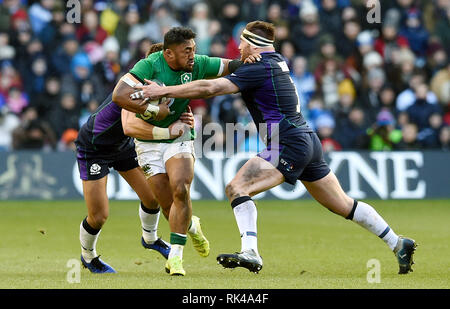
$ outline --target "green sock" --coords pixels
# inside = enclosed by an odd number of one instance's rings
[[[175,256],[179,256],[182,260],[183,250],[187,240],[187,238],[185,234],[173,233],[173,231],[170,235],[171,250],[170,251],[169,255],[169,259]]]

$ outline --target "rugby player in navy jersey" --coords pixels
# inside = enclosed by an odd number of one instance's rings
[[[109,208],[107,192],[107,176],[111,167],[117,170],[120,175],[124,178],[137,194],[141,201],[139,211],[143,233],[141,243],[145,248],[156,250],[167,259],[170,249],[170,245],[157,236],[157,230],[161,206],[164,215],[167,219],[172,202],[171,192],[167,190],[168,183],[159,182],[158,189],[162,197],[158,203],[149,187],[147,180],[138,164],[133,140],[130,136],[135,137],[144,136],[148,139],[153,139],[159,130],[166,130],[171,138],[175,138],[194,127],[194,119],[190,109],[180,117],[180,121],[175,123],[168,128],[159,128],[135,117],[135,113],[130,112],[125,109],[145,114],[147,103],[143,101],[133,101],[128,98],[129,94],[135,91],[133,81],[128,78],[121,81],[117,87],[126,99],[112,100],[113,93],[109,95],[81,128],[76,142],[77,152],[77,159],[88,215],[82,222],[80,226],[81,260],[84,266],[94,273],[113,273],[117,272],[112,267],[100,259],[96,251],[96,245],[101,229],[109,215]],[[152,115],[158,119],[162,119],[169,114],[170,110],[167,105],[170,99],[159,105],[159,112],[151,111]],[[162,44],[153,44],[148,54],[155,52],[162,49]],[[128,126],[125,133],[122,125],[130,122],[130,117],[134,126]]]
[[[200,80],[177,86],[161,87],[149,81],[149,85],[141,87],[140,97],[155,99],[162,97],[179,98],[203,98],[240,92],[245,103],[258,129],[264,124],[267,135],[262,137],[268,147],[256,156],[247,161],[232,180],[226,187],[226,194],[231,203],[241,237],[241,251],[234,254],[221,254],[216,258],[220,264],[227,268],[244,267],[253,272],[259,272],[264,264],[257,248],[257,210],[251,197],[285,182],[294,185],[299,179],[312,196],[321,204],[332,212],[357,223],[383,240],[394,253],[398,261],[400,274],[411,272],[412,258],[416,245],[414,240],[396,235],[383,218],[368,204],[351,198],[343,190],[339,182],[324,160],[320,141],[317,135],[308,126],[300,111],[300,104],[295,86],[289,75],[289,69],[283,57],[273,48],[274,36],[274,26],[268,22],[256,21],[247,24],[241,36],[240,49],[242,60],[252,53],[261,53],[262,60],[254,64],[244,64],[233,73],[225,77],[213,80]]]

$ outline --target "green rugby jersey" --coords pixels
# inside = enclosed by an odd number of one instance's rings
[[[162,82],[167,86],[180,85],[195,80],[217,77],[222,73],[222,62],[220,58],[214,57],[209,57],[205,55],[195,55],[193,70],[192,72],[178,71],[171,69],[164,58],[162,50],[151,54],[146,58],[139,61],[135,65],[129,72],[144,83],[144,79],[152,80],[156,79]],[[175,113],[168,116],[163,120],[159,121],[153,120],[146,120],[147,122],[156,126],[166,128],[174,122],[179,119],[180,115],[185,111],[190,100],[178,98],[170,106],[171,111]],[[174,139],[168,139],[164,140],[139,140],[146,142],[158,142],[171,143]],[[195,139],[195,132],[192,128],[191,133],[191,139]],[[139,113],[135,116],[141,118]]]

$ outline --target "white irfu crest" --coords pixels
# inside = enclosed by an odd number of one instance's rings
[[[180,78],[181,78],[181,83],[184,84],[189,82],[192,81],[192,73],[185,73],[183,74],[182,74]]]

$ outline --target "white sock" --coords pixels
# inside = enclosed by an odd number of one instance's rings
[[[391,250],[394,250],[395,247],[399,238],[380,215],[376,211],[373,207],[363,202],[360,201],[356,202],[352,211],[354,216],[351,218],[347,217],[374,234],[380,238],[388,245]]]
[[[183,256],[183,252],[184,246],[182,245],[173,244],[171,245],[171,249],[168,257],[169,259],[175,256],[179,256],[182,260]]]
[[[151,244],[155,242],[158,239],[157,232],[160,214],[160,208],[156,209],[152,209],[144,208],[141,202],[139,209],[139,216],[141,221],[142,231],[142,235],[146,243]]]
[[[234,199],[232,203],[233,210],[235,217],[239,230],[241,237],[241,251],[252,249],[258,254],[257,243],[257,210],[255,205],[252,199],[248,196],[245,196]]]
[[[80,225],[80,240],[82,255],[86,262],[90,263],[92,259],[98,256],[96,250],[96,244],[101,230],[97,230],[90,227],[85,218]]]

